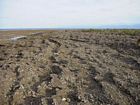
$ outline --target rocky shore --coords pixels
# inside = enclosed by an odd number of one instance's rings
[[[140,47],[136,43],[140,36],[140,32],[135,35],[129,35],[125,33],[120,32],[119,30],[114,32],[108,31],[77,30],[59,30],[57,31],[52,31],[48,32],[46,31],[40,32],[33,34],[14,40],[0,41],[0,105],[140,105]]]

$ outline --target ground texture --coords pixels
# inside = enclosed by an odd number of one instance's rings
[[[122,33],[118,31],[105,31],[79,30],[60,30],[58,31],[44,31],[29,35],[25,38],[20,39],[12,41],[0,41],[0,105],[140,105],[140,48],[137,44],[137,41],[140,37],[140,32],[135,35],[127,35],[126,33]]]

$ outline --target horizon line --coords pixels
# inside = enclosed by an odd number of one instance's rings
[[[47,30],[52,29],[57,29],[55,30],[59,29],[57,30],[63,29],[61,30],[66,29],[140,29],[140,24],[128,24],[124,25],[123,24],[119,25],[94,25],[96,26],[88,25],[83,25],[79,26],[81,25],[77,25],[63,26],[49,27],[0,27],[0,30],[21,30],[32,29],[30,30],[39,29],[43,29]]]
[[[92,29],[103,30],[101,29],[109,30],[116,29],[117,30],[121,30],[125,29],[129,30],[133,29],[131,30],[140,30],[140,28],[0,28],[0,30],[85,30]]]

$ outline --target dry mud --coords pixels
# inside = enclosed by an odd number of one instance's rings
[[[102,32],[70,30],[60,30],[62,31],[43,32],[35,35],[31,35],[27,37],[12,41],[0,42],[0,105],[140,105],[140,47],[136,43],[138,38],[140,38],[140,34],[132,36],[133,35],[126,35],[122,33],[112,33],[110,32],[106,33]]]

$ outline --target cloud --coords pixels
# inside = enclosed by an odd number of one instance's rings
[[[34,27],[32,28],[37,27],[41,28],[44,27],[49,27],[78,26],[87,26],[106,25],[133,24],[140,24],[140,6],[139,8],[140,1],[138,0],[68,0],[39,0],[2,0],[1,3],[2,6],[0,8],[3,11],[0,15],[0,27]]]

